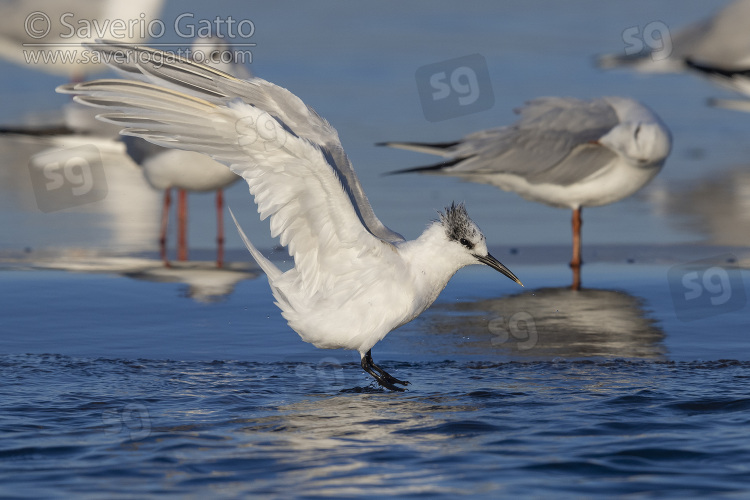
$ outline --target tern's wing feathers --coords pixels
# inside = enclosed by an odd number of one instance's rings
[[[282,124],[287,131],[320,147],[344,188],[363,224],[375,236],[389,242],[404,241],[403,236],[389,229],[377,218],[345,152],[335,129],[299,98],[287,90],[257,77],[243,80],[204,65],[167,55],[160,51],[144,47],[136,47],[109,42],[101,42],[88,47],[103,54],[122,73],[139,80],[158,84],[171,89],[197,96],[212,103],[221,105],[232,99],[239,99],[262,110]],[[116,57],[120,54],[134,54],[134,57]]]
[[[386,251],[387,244],[373,236],[362,224],[334,169],[328,161],[329,154],[319,145],[294,133],[286,123],[241,99],[203,99],[197,89],[205,85],[188,78],[194,66],[186,61],[173,64],[187,66],[184,76],[188,81],[183,92],[163,88],[150,83],[120,80],[103,80],[62,87],[62,91],[77,94],[76,100],[85,104],[113,109],[100,117],[126,127],[123,133],[143,138],[158,145],[195,151],[208,154],[218,161],[227,164],[247,181],[262,218],[270,217],[271,230],[295,259],[296,267],[307,290],[315,291],[336,272],[346,272],[347,262],[341,262],[340,251],[362,255]],[[143,62],[144,73],[160,71],[157,67]],[[174,83],[178,80],[174,75],[167,75]],[[147,54],[141,54],[141,61],[147,61]],[[219,80],[224,77],[216,72],[215,80]],[[209,68],[198,67],[203,72]]]
[[[525,178],[529,183],[548,183],[568,185],[587,177],[606,165],[608,159],[616,158],[615,152],[595,142],[619,123],[617,114],[610,104],[602,99],[587,101],[570,98],[547,97],[533,100],[517,111],[521,116],[519,121],[511,126],[477,132],[469,135],[456,143],[433,145],[433,151],[429,151],[429,145],[412,145],[400,143],[389,143],[393,146],[438,154],[449,158],[444,164],[422,168],[433,172],[466,177],[474,175],[499,174],[511,174]]]

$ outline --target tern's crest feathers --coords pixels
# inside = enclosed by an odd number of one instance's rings
[[[472,241],[477,237],[477,227],[470,218],[463,203],[456,205],[454,201],[450,207],[446,207],[445,213],[439,211],[440,222],[445,229],[448,239],[455,241],[459,241],[463,238]]]

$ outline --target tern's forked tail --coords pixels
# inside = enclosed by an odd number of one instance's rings
[[[277,279],[283,272],[257,250],[246,235],[240,225],[230,207],[229,212],[246,247],[249,251],[254,259],[268,277],[271,282]]]

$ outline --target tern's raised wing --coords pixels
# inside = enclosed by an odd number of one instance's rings
[[[289,132],[318,146],[323,152],[330,166],[334,170],[350,199],[362,223],[374,236],[389,242],[404,241],[403,236],[389,229],[377,218],[345,152],[335,129],[299,98],[287,90],[257,77],[243,80],[204,65],[177,58],[147,47],[136,47],[109,42],[102,42],[88,47],[103,54],[106,59],[113,61],[112,66],[121,72],[139,80],[158,84],[179,92],[184,92],[216,104],[223,104],[233,99],[239,99],[262,110],[279,122]]]
[[[124,134],[143,138],[157,145],[206,153],[225,164],[248,182],[262,218],[270,217],[271,230],[289,250],[305,285],[314,291],[326,277],[325,270],[346,268],[346,262],[341,262],[341,250],[357,255],[384,252],[391,245],[372,235],[362,223],[330,160],[332,154],[314,141],[295,133],[292,127],[303,130],[302,123],[288,123],[253,104],[249,97],[228,95],[219,89],[231,85],[242,88],[240,81],[208,67],[172,57],[168,65],[160,66],[167,54],[126,45],[121,50],[137,51],[138,69],[156,83],[169,82],[171,87],[182,87],[182,91],[168,89],[153,83],[125,80],[102,80],[61,87],[59,91],[76,94],[76,100],[85,104],[111,109],[99,117],[125,127]],[[272,85],[254,78],[247,85]],[[319,119],[319,126],[331,126]],[[100,45],[90,47],[97,51]]]
[[[511,126],[477,132],[453,143],[436,144],[386,143],[386,145],[444,156],[448,159],[443,163],[426,167],[419,167],[401,171],[429,171],[468,178],[473,175],[510,174],[519,176],[534,184],[547,183],[562,185],[570,185],[594,173],[616,158],[616,153],[596,142],[620,122],[613,107],[604,99],[585,101],[572,98],[547,97],[533,100],[517,111],[521,116],[519,121]]]

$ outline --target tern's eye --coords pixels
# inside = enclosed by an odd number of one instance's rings
[[[639,124],[636,128],[634,132],[634,137],[637,141],[638,139],[638,137],[641,130],[641,125]]]
[[[464,238],[461,238],[460,241],[461,244],[465,247],[470,250],[474,248],[474,244]]]

